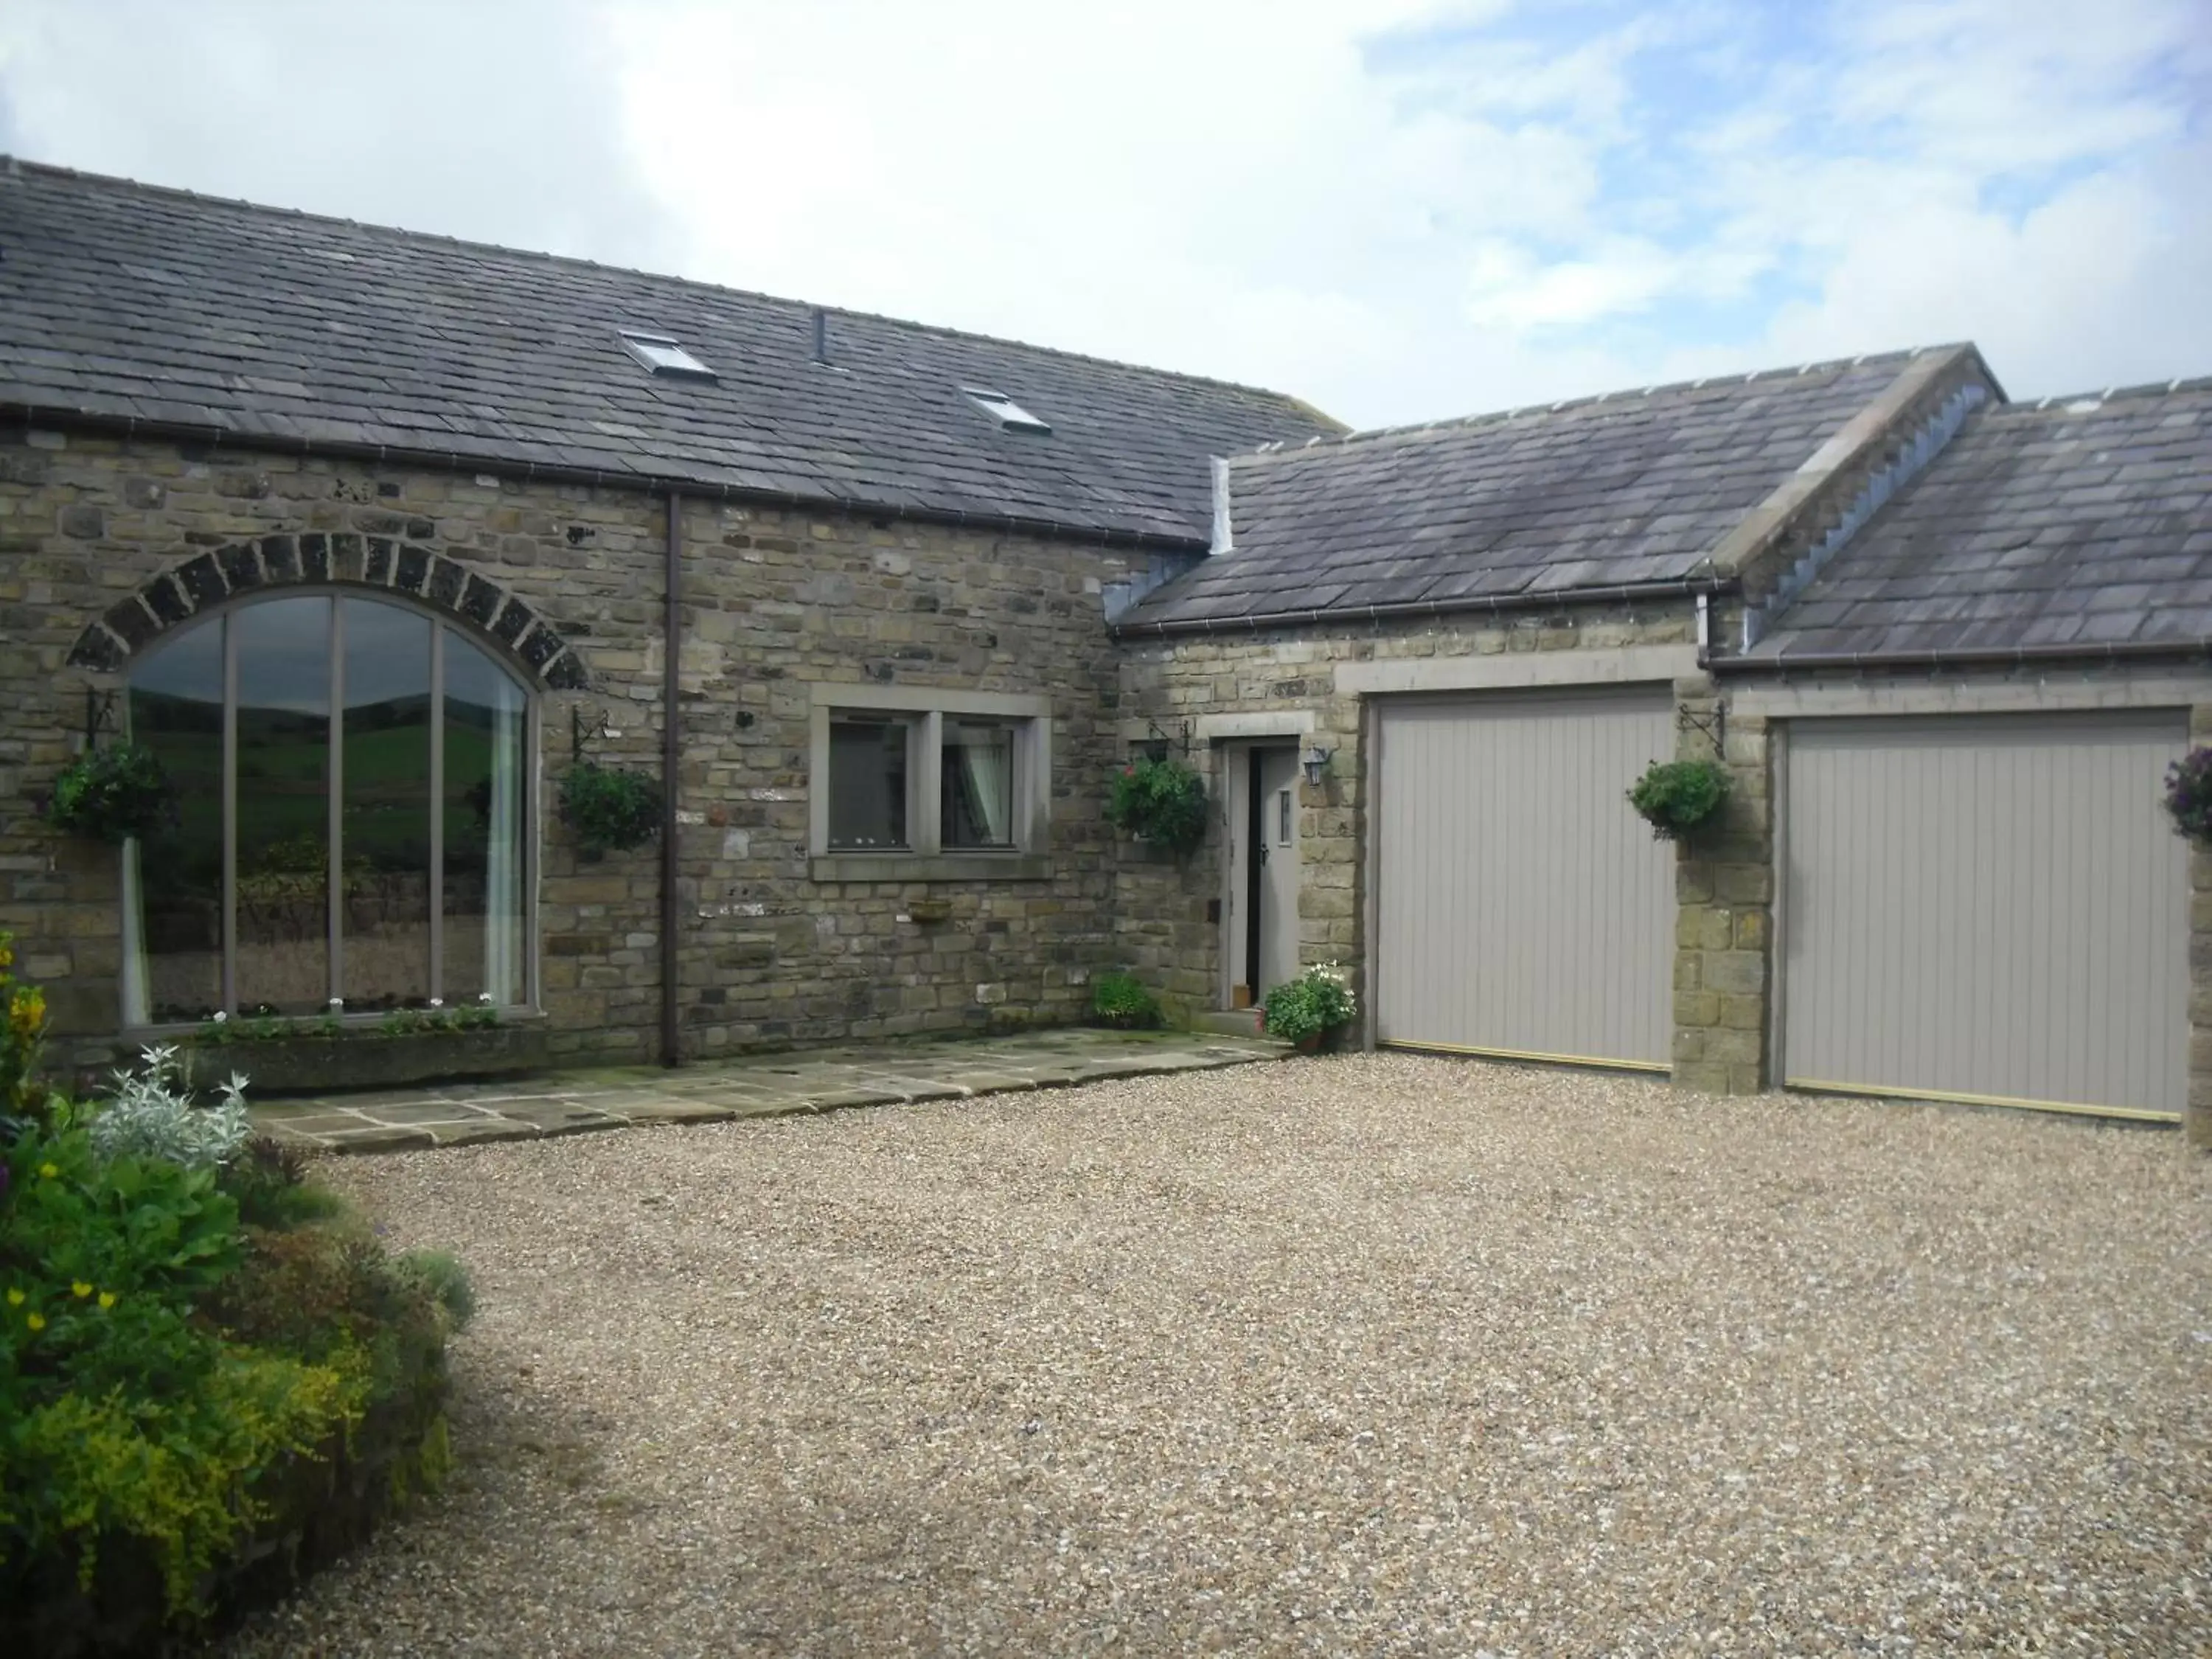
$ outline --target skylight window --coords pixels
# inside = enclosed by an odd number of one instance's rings
[[[657,376],[716,380],[716,373],[698,360],[671,337],[623,330],[621,337],[629,351]]]
[[[1004,393],[981,386],[964,386],[960,390],[1005,429],[1049,433],[1052,429],[1048,422],[1030,413]]]

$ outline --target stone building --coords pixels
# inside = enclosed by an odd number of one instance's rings
[[[2177,1117],[2212,1133],[2212,865],[2168,834],[2156,797],[2167,764],[2212,727],[2212,382],[2015,405],[1972,346],[1896,353],[1381,433],[1350,434],[1292,398],[638,274],[9,164],[0,177],[0,627],[10,718],[0,744],[0,915],[84,1050],[228,1012],[386,1009],[488,997],[561,1057],[692,1057],[758,1046],[1081,1017],[1092,972],[1132,965],[1188,1018],[1244,1007],[1305,963],[1341,962],[1364,992],[1369,1042],[1647,1068],[1705,1090],[1828,1087]],[[72,753],[127,730],[187,785],[179,823],[123,854],[58,840],[31,806]],[[1101,820],[1112,769],[1141,748],[1188,755],[1218,810],[1206,846],[1179,860],[1119,841]],[[663,776],[673,819],[659,848],[586,858],[550,797],[579,757]],[[1723,817],[1674,847],[1653,842],[1621,796],[1651,760],[1713,757],[1731,781]]]

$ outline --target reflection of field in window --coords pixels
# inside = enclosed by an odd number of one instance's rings
[[[223,664],[226,635],[236,661],[236,794],[228,809],[235,843],[234,1003],[241,1012],[320,1011],[331,994],[330,877],[332,600],[317,596],[252,604],[176,637],[133,672],[129,698],[133,734],[154,749],[180,790],[180,823],[126,852],[138,940],[126,972],[126,1018],[163,1023],[203,1019],[222,1006]],[[489,995],[504,1006],[524,1000],[526,696],[519,684],[475,645],[404,607],[347,598],[337,613],[342,672],[338,984],[348,1009],[366,1012]],[[441,841],[444,870],[436,920],[442,971],[433,976],[433,840]],[[433,708],[432,651],[443,651],[444,708]],[[433,731],[442,734],[443,788],[434,800]]]
[[[222,626],[217,623],[179,635],[134,672],[129,693],[129,717],[132,738],[155,751],[177,792],[178,821],[131,850],[142,876],[143,949],[150,1018],[161,1022],[203,1019],[222,1006]]]
[[[236,636],[238,702],[235,717],[237,745],[235,990],[241,1007],[270,1006],[286,1014],[319,1010],[328,994],[328,759],[331,601],[325,598],[299,598],[243,607],[228,620]]]

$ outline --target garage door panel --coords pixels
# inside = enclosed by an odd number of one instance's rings
[[[1668,1058],[1673,926],[1672,859],[1626,808],[1623,794],[1650,760],[1673,752],[1672,697],[1664,691],[1509,696],[1389,705],[1381,716],[1376,987],[1378,1036],[1384,1041],[1662,1065]]]
[[[1784,1073],[1789,1082],[2178,1112],[2185,1099],[2186,855],[2158,805],[2164,769],[2185,749],[2185,720],[2177,713],[2148,714],[1798,723],[1789,737],[1785,838]]]

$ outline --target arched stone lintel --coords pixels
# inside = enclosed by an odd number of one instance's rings
[[[542,688],[563,691],[585,691],[592,684],[588,666],[555,627],[527,603],[471,567],[416,544],[349,532],[276,533],[228,544],[185,559],[153,579],[83,630],[67,659],[70,666],[98,673],[115,673],[166,634],[238,595],[268,588],[295,586],[341,586],[404,594],[454,617],[499,644]]]

